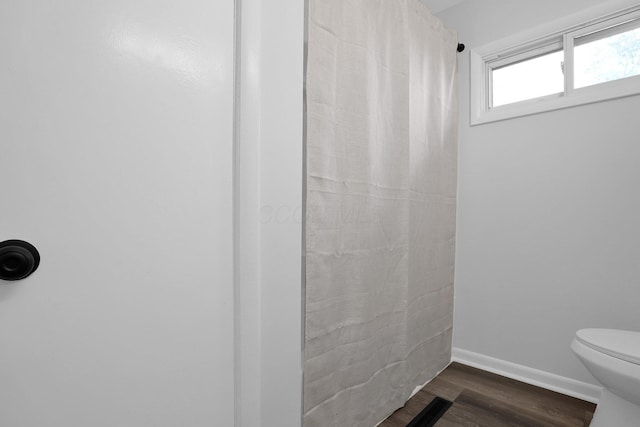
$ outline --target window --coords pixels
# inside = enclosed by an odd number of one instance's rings
[[[471,51],[471,88],[471,124],[477,124],[636,94],[640,93],[640,6],[636,6],[596,19],[590,19],[587,24],[574,25],[522,43],[516,40],[503,41],[501,47],[489,46]]]
[[[491,106],[495,107],[512,103],[561,93],[564,89],[564,78],[562,68],[564,54],[562,50],[553,51],[502,66],[496,66],[491,69]]]
[[[636,19],[624,25],[617,25],[603,30],[573,38],[574,54],[574,88],[580,88],[634,76],[640,75],[640,19]]]

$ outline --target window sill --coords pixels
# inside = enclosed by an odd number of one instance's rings
[[[626,97],[633,96],[640,94],[640,76],[636,76],[574,90],[567,97],[563,94],[557,94],[531,100],[506,105],[482,111],[478,107],[472,115],[470,122],[471,126],[499,121],[557,110]]]

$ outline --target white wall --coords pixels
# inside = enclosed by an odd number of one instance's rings
[[[455,347],[586,382],[596,383],[569,350],[568,345],[577,329],[589,327],[640,329],[640,192],[637,187],[640,180],[640,96],[632,97],[471,127],[469,123],[469,68],[468,50],[460,56],[460,133],[454,340]],[[473,0],[444,11],[440,16],[447,26],[458,31],[460,40],[470,49],[606,2],[595,0],[554,1]]]

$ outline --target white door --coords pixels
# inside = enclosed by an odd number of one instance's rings
[[[234,0],[56,0],[4,0],[0,2],[0,240],[23,239],[38,247],[41,257],[40,268],[27,279],[0,283],[0,426],[7,427],[227,427],[233,425],[232,164]]]

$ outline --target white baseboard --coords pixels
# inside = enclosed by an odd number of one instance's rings
[[[491,357],[470,351],[454,347],[452,350],[452,361],[480,369],[536,386],[594,403],[598,403],[602,388],[598,386],[536,369]]]

